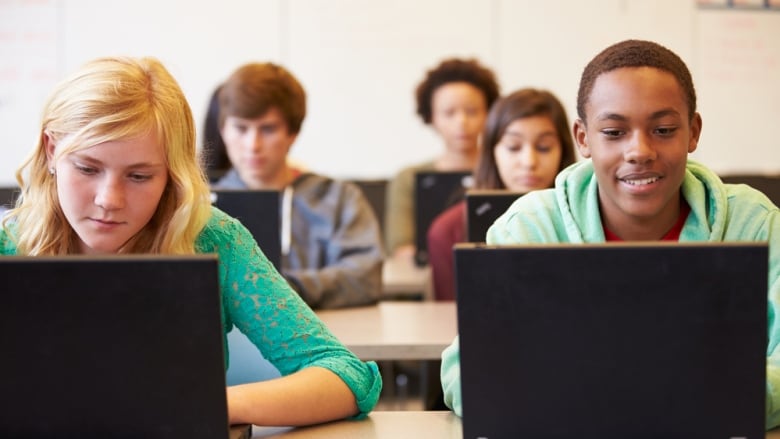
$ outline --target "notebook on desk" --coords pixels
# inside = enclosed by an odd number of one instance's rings
[[[687,244],[669,243],[586,245],[492,246],[465,243],[455,246],[464,438],[561,438],[584,437],[613,438],[763,438],[767,336],[767,281],[768,249],[766,244]]]
[[[140,256],[82,257],[0,257],[0,277],[3,289],[0,347],[3,357],[0,365],[0,437],[51,438],[68,437],[91,438],[122,437],[164,438],[171,437],[202,438],[228,438],[222,329],[216,256]]]
[[[428,264],[427,239],[427,232],[432,222],[439,214],[452,205],[462,200],[467,188],[471,186],[471,173],[466,171],[422,171],[415,174],[415,233],[416,245],[415,262],[420,266]]]
[[[504,213],[515,200],[525,194],[506,190],[469,190],[466,194],[466,238],[468,242],[484,242],[486,235],[488,229],[499,216]]]
[[[281,244],[280,193],[275,190],[248,190],[212,189],[211,194],[213,204],[221,210],[240,221],[252,234],[266,257],[273,263],[277,270],[281,270]]]

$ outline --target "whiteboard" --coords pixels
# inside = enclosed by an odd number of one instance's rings
[[[283,64],[299,78],[308,93],[308,116],[290,156],[314,171],[343,178],[389,178],[402,167],[431,158],[442,150],[441,140],[415,115],[414,88],[428,70],[447,56],[476,57],[495,70],[505,93],[524,86],[546,87],[562,99],[572,120],[579,76],[586,62],[607,45],[626,38],[652,39],[669,47],[685,59],[694,76],[704,125],[700,147],[694,155],[720,173],[780,173],[780,146],[769,131],[780,119],[780,12],[700,8],[694,0],[425,0],[227,0],[215,1],[156,0],[0,0],[0,185],[13,182],[15,169],[36,144],[42,107],[54,84],[87,60],[106,55],[146,55],[160,58],[182,85],[200,129],[212,89],[241,64],[252,61],[271,61]]]

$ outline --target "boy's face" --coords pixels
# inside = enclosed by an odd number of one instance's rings
[[[246,119],[234,116],[227,116],[221,131],[229,159],[244,183],[250,188],[258,188],[275,187],[286,171],[286,158],[291,146],[296,138],[296,134],[290,133],[286,122],[277,108],[272,108],[261,116],[253,119]]]
[[[602,219],[605,226],[625,239],[635,239],[637,231],[651,231],[654,238],[644,235],[644,239],[659,239],[675,222],[679,213],[680,189],[684,176],[688,154],[696,149],[701,129],[701,119],[697,112],[691,119],[682,88],[672,74],[656,68],[640,67],[617,69],[600,75],[596,80],[585,107],[586,121],[577,120],[574,127],[575,140],[582,155],[592,159],[599,187],[599,197]]]

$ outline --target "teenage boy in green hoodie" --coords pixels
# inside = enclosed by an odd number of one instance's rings
[[[673,52],[653,42],[628,40],[608,47],[590,61],[582,73],[577,100],[578,117],[573,128],[575,140],[584,160],[563,170],[556,179],[555,188],[532,192],[518,200],[488,231],[487,243],[494,244],[539,243],[596,243],[625,240],[636,241],[668,240],[673,241],[761,241],[770,243],[766,414],[767,428],[780,425],[780,321],[774,318],[780,311],[780,210],[762,193],[747,186],[725,184],[709,169],[687,158],[696,149],[702,126],[701,116],[696,112],[696,96],[690,72],[683,61]],[[460,416],[462,409],[458,338],[443,353],[441,374],[445,403]]]

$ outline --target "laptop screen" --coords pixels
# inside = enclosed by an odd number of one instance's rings
[[[523,193],[504,190],[469,190],[466,194],[466,215],[467,231],[466,238],[468,242],[485,242],[486,233],[488,229],[499,216],[504,213],[515,200],[524,194]]]
[[[2,213],[14,207],[17,198],[20,190],[18,187],[12,187],[0,187],[0,217],[2,217]]]
[[[0,367],[0,437],[52,438],[59,437],[228,438],[222,329],[216,255],[197,256],[35,257],[1,257],[0,262],[3,296],[0,345],[3,356]]]
[[[240,221],[252,234],[265,256],[273,263],[277,270],[281,270],[281,244],[280,193],[275,190],[248,190],[214,189],[211,194],[213,204],[221,210]]]
[[[462,200],[466,190],[471,184],[471,173],[466,171],[441,172],[437,171],[426,171],[415,174],[415,225],[416,247],[415,262],[420,266],[428,264],[427,239],[427,232],[434,219],[444,210]]]
[[[616,438],[637,437],[763,437],[767,335],[767,283],[768,249],[766,244],[741,243],[737,244],[627,243],[595,245],[550,245],[497,247],[474,244],[458,244],[455,249],[460,347],[464,437],[546,437],[553,438],[582,437]]]

